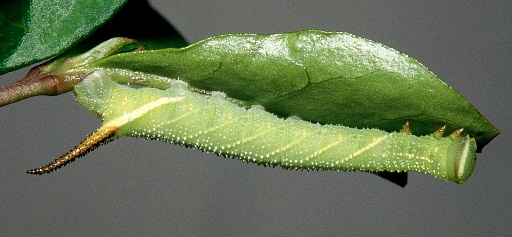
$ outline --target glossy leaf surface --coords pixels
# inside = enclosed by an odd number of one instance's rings
[[[122,0],[105,1],[97,0],[82,1],[76,0],[54,0],[50,1],[44,0],[33,0],[11,1],[13,0],[0,3],[0,45],[2,45],[0,52],[0,74],[2,74],[45,59],[61,53],[87,36],[113,16],[128,0]]]
[[[295,115],[307,121],[361,128],[377,128],[389,131],[399,131],[406,122],[410,123],[412,133],[416,135],[430,134],[446,125],[446,135],[460,128],[477,140],[479,150],[500,133],[466,100],[415,59],[379,43],[346,33],[323,32],[314,30],[272,35],[259,35],[245,34],[216,36],[184,48],[176,49],[151,50],[114,55],[84,66],[81,70],[103,68],[118,82],[133,83],[166,89],[168,78],[178,78],[199,89],[225,92],[229,97],[240,100],[242,104],[254,104],[263,105],[267,111],[283,117]]]

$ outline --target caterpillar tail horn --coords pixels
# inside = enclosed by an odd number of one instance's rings
[[[37,168],[25,171],[27,172],[25,173],[37,175],[47,174],[52,172],[62,167],[80,157],[85,155],[86,153],[95,149],[95,148],[112,140],[116,134],[117,128],[119,127],[111,126],[103,126],[95,132],[90,135],[82,142],[69,152],[52,162],[47,165]]]

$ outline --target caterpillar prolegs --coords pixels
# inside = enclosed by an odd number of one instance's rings
[[[376,129],[358,129],[335,125],[323,125],[307,122],[294,117],[283,119],[265,111],[262,107],[254,106],[250,108],[242,107],[226,98],[220,92],[207,95],[194,92],[183,82],[176,82],[167,90],[148,88],[135,89],[115,83],[102,71],[95,71],[74,88],[77,100],[86,108],[104,119],[103,126],[76,148],[47,166],[27,171],[32,174],[48,173],[68,163],[103,142],[124,136],[141,137],[194,147],[204,151],[265,165],[294,169],[353,170],[376,172],[385,171],[396,172],[415,171],[430,174],[440,179],[463,183],[471,176],[476,160],[476,147],[474,139],[466,135],[461,135],[459,131],[447,137],[442,137],[442,129],[428,136],[415,136],[408,133],[407,125],[402,131],[390,133]]]

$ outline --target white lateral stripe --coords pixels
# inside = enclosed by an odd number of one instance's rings
[[[319,155],[328,150],[337,145],[342,141],[340,140],[338,140],[318,150],[317,152],[313,153],[313,155],[307,157],[315,157]]]
[[[353,158],[358,156],[364,152],[370,149],[386,139],[389,136],[387,135],[385,136],[380,137],[371,143],[364,147],[356,151],[346,159],[344,160],[347,161]]]
[[[144,115],[150,111],[160,106],[171,103],[180,101],[184,99],[184,97],[164,97],[155,101],[147,103],[136,109],[119,117],[114,118],[104,125],[105,126],[111,126],[120,127]]]

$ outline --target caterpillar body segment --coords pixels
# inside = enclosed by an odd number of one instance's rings
[[[476,160],[475,154],[476,146],[472,138],[459,134],[448,137],[410,135],[407,124],[401,132],[390,133],[376,129],[358,129],[335,125],[321,125],[294,118],[283,119],[265,111],[259,107],[245,108],[231,102],[222,96],[205,96],[194,92],[182,86],[172,87],[166,90],[147,88],[136,89],[120,85],[112,81],[102,71],[96,71],[83,80],[75,89],[76,98],[83,106],[104,119],[103,126],[116,127],[115,137],[129,136],[155,139],[196,148],[228,157],[236,157],[249,162],[292,169],[356,170],[376,172],[385,171],[398,172],[415,171],[430,174],[440,179],[463,183],[471,176]]]

